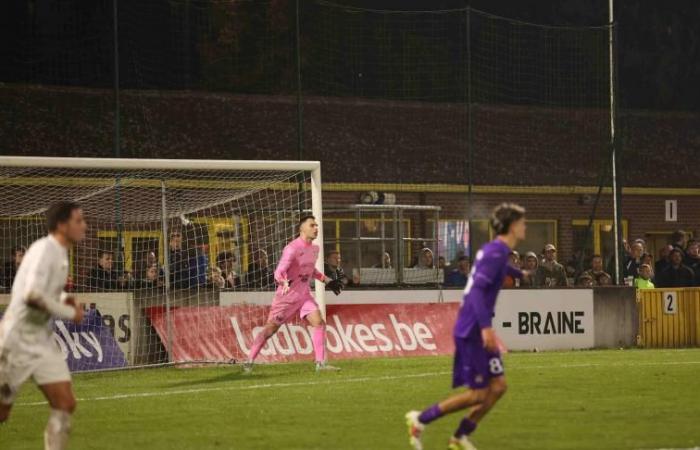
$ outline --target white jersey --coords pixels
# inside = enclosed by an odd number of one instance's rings
[[[34,354],[41,354],[56,345],[52,342],[53,324],[53,317],[68,319],[72,318],[75,312],[74,308],[63,303],[66,297],[64,290],[68,274],[68,251],[51,234],[34,242],[27,251],[19,267],[12,287],[10,304],[0,322],[0,351],[4,347]],[[39,296],[47,308],[45,312],[29,306],[26,301],[29,292]]]

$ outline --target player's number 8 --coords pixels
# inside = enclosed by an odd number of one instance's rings
[[[490,370],[491,374],[497,375],[503,373],[504,369],[503,368],[502,362],[497,358],[492,358],[489,360]]]

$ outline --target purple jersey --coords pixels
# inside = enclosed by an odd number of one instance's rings
[[[454,337],[466,338],[475,334],[480,339],[480,329],[492,327],[492,321],[495,311],[496,300],[506,275],[516,278],[522,278],[522,271],[509,265],[509,257],[511,250],[503,241],[496,239],[484,245],[477,253],[474,264],[464,291],[463,300],[454,329]]]

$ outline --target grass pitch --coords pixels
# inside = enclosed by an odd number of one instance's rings
[[[191,449],[316,449],[380,450],[409,448],[403,416],[408,409],[421,409],[450,394],[451,360],[446,357],[334,361],[343,372],[314,374],[312,363],[258,366],[253,374],[243,375],[240,367],[166,368],[78,375],[74,377],[76,395],[79,399],[70,449],[143,449],[162,450]],[[700,349],[684,350],[624,350],[509,354],[505,356],[506,373],[510,388],[505,397],[485,419],[472,437],[479,449],[647,449],[700,447]],[[0,448],[10,450],[42,448],[42,434],[48,411],[37,388],[27,383],[18,399],[9,422],[0,427]],[[443,449],[461,417],[454,414],[429,425],[425,437],[426,450]]]

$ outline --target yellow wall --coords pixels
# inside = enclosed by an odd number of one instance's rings
[[[670,348],[700,346],[700,288],[683,288],[675,289],[667,288],[662,289],[639,290],[637,296],[639,316],[639,345],[649,348]],[[676,302],[675,313],[668,312],[669,294],[676,292]]]

